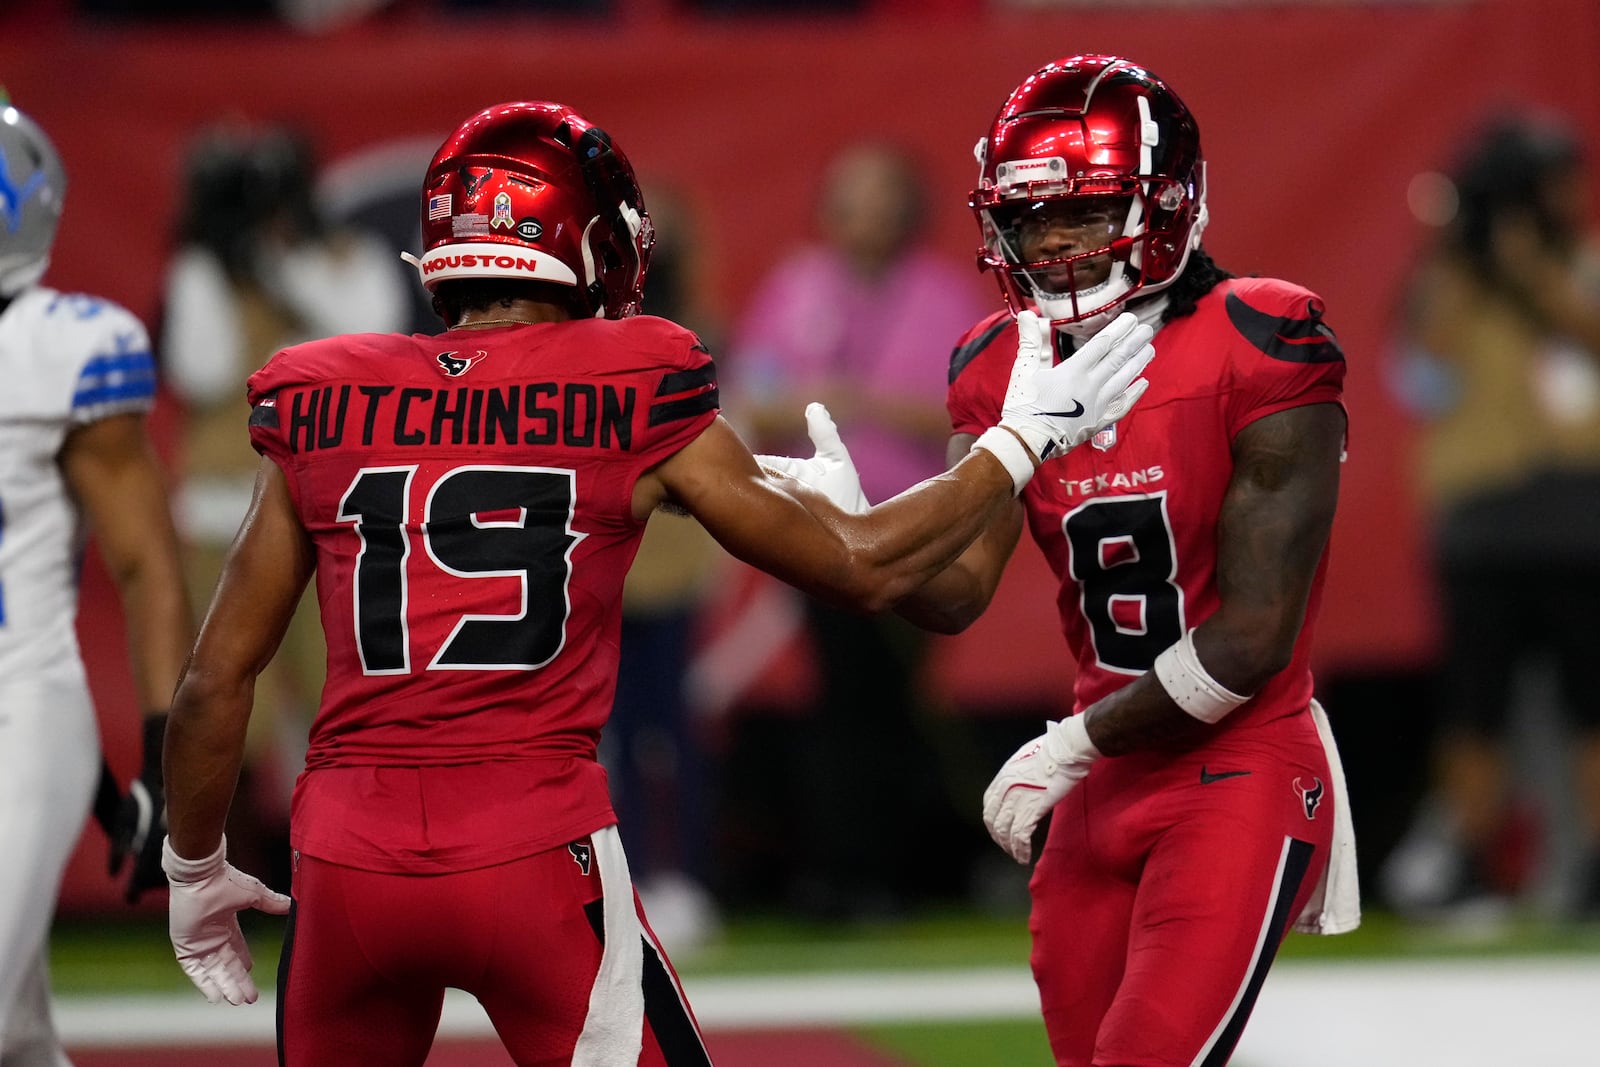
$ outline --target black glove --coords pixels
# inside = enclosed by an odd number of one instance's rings
[[[167,714],[147,715],[143,721],[143,764],[139,776],[131,782],[126,796],[122,798],[111,833],[109,872],[112,876],[118,875],[129,856],[133,856],[133,866],[126,885],[125,898],[129,904],[137,903],[142,893],[147,890],[168,887],[168,881],[161,867],[162,845],[166,832],[162,767],[162,754]]]
[[[102,756],[99,781],[93,807],[93,816],[109,838],[114,842],[116,834],[116,824],[124,798],[114,773]],[[113,866],[110,873],[115,874],[115,866],[120,863],[113,850]]]

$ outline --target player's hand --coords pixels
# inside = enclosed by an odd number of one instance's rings
[[[166,714],[145,716],[143,730],[143,765],[139,776],[131,783],[127,794],[122,797],[110,830],[111,844],[108,871],[111,876],[117,876],[131,855],[134,862],[123,894],[129,904],[137,903],[144,891],[166,887],[167,880],[162,870],[162,842],[166,828],[161,760]]]
[[[815,454],[808,459],[762,455],[755,457],[763,465],[779,471],[823,493],[833,503],[852,515],[867,511],[870,506],[862,490],[858,472],[827,408],[821,403],[811,402],[805,410],[808,434],[815,448]]]
[[[1002,767],[983,794],[983,820],[991,837],[1018,862],[1026,865],[1032,857],[1032,835],[1040,820],[1087,775],[1091,764],[1101,754],[1089,738],[1083,716],[1074,715],[1060,721],[1048,723],[1044,734],[1020,748]]]
[[[1153,330],[1128,311],[1115,318],[1060,364],[1053,364],[1052,324],[1029,310],[1017,314],[1018,349],[999,424],[1015,432],[1041,462],[1078,445],[1127,414],[1149,383],[1139,376],[1154,355]]]
[[[102,756],[98,785],[92,809],[93,817],[103,830],[112,844],[108,873],[114,877],[121,865],[122,858],[117,849],[117,824],[124,797],[115,775]]]
[[[215,852],[204,859],[192,860],[178,856],[165,839],[162,846],[162,865],[170,882],[169,933],[180,966],[210,1003],[225,1001],[235,1005],[254,1003],[259,993],[249,973],[254,963],[238,923],[237,912],[251,907],[276,916],[289,912],[290,897],[272,891],[255,877],[245,874],[226,862],[226,838]]]

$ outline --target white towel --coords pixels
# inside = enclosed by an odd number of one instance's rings
[[[1309,709],[1326,754],[1334,797],[1334,826],[1329,860],[1308,903],[1292,927],[1299,932],[1324,935],[1334,935],[1355,929],[1360,923],[1360,902],[1356,847],[1349,800],[1341,761],[1326,714],[1318,702],[1313,699]]]
[[[605,941],[599,968],[590,994],[588,1015],[573,1052],[571,1067],[610,1067],[637,1063],[641,1052],[644,1012],[642,986],[643,958],[642,927],[638,919],[631,879],[617,828],[613,825],[589,835],[602,881]]]

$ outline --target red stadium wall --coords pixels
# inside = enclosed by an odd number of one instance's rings
[[[925,159],[934,203],[934,239],[954,257],[971,257],[976,230],[963,204],[975,171],[970,149],[1009,88],[1045,59],[1079,50],[1130,54],[1172,81],[1199,117],[1211,172],[1211,251],[1230,270],[1284,276],[1320,291],[1350,360],[1351,442],[1318,649],[1324,672],[1405,667],[1431,655],[1431,598],[1420,549],[1420,520],[1409,484],[1408,428],[1381,387],[1387,321],[1421,233],[1405,202],[1409,179],[1440,164],[1484,109],[1514,101],[1563,109],[1600,145],[1600,87],[1592,68],[1600,49],[1600,9],[1585,0],[1527,0],[1511,3],[1182,7],[789,21],[640,19],[608,23],[483,19],[432,24],[396,23],[312,39],[277,30],[25,28],[0,36],[0,82],[50,131],[66,159],[72,184],[50,281],[111,296],[154,321],[187,138],[221,116],[297,122],[311,132],[327,162],[394,139],[434,143],[465,114],[498,99],[550,97],[572,103],[615,133],[647,181],[672,183],[694,199],[715,305],[731,316],[766,266],[808,231],[812,191],[828,153],[843,140],[874,133],[900,138]],[[996,607],[972,632],[948,641],[934,680],[960,705],[1059,701],[1067,677],[1042,560],[1030,549],[1015,564]],[[113,763],[127,775],[136,762],[127,673],[114,597],[91,567],[82,624]],[[65,908],[110,903],[98,830],[89,830],[70,875]]]

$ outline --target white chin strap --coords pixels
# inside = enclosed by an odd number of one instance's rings
[[[1113,320],[1120,312],[1120,307],[1115,305],[1105,310],[1072,322],[1062,323],[1056,327],[1061,332],[1080,341],[1088,339]]]
[[[1147,325],[1158,332],[1162,325],[1162,318],[1169,303],[1168,294],[1158,293],[1147,297],[1141,296],[1131,301],[1121,303],[1078,321],[1057,326],[1058,330],[1080,342],[1087,339],[1125,311],[1133,313],[1141,324]]]
[[[1107,280],[1084,294],[1077,294],[1076,308],[1081,308],[1086,304],[1092,307],[1103,306],[1103,310],[1092,313],[1076,321],[1062,324],[1059,329],[1072,336],[1082,338],[1093,334],[1119,314],[1123,303],[1133,287],[1128,278],[1126,263],[1120,261],[1113,263]],[[1033,288],[1033,299],[1040,313],[1051,320],[1069,319],[1075,314],[1074,295],[1042,292],[1035,284]]]

